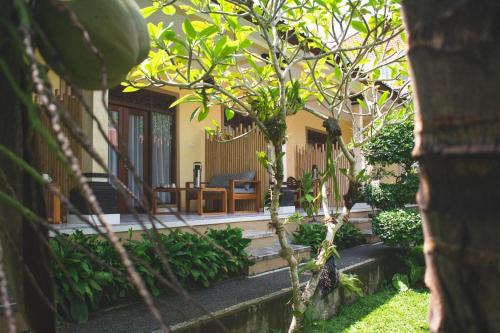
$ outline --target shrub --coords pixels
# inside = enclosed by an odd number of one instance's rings
[[[423,235],[422,231],[420,214],[414,210],[406,210],[400,209],[398,210],[394,210],[382,212],[376,215],[372,220],[372,225],[374,233],[379,236],[384,243],[390,246],[397,246],[408,249],[423,243]]]
[[[319,223],[307,223],[305,224],[300,224],[297,230],[292,235],[292,243],[311,246],[311,252],[316,253],[326,236],[326,225]],[[363,244],[365,243],[365,239],[359,230],[351,223],[344,223],[337,233],[335,237],[334,243],[339,250]]]
[[[185,286],[201,285],[206,287],[216,280],[240,273],[249,263],[248,255],[244,250],[251,240],[243,238],[241,229],[228,228],[221,230],[208,230],[205,238],[189,233],[174,231],[166,235],[159,235],[158,243],[151,241],[144,233],[140,240],[124,240],[124,247],[134,260],[135,266],[153,295],[159,295],[162,287],[157,274],[168,279],[169,276],[155,247],[162,251],[167,259],[172,271]],[[94,310],[119,299],[134,296],[134,289],[126,277],[125,270],[111,243],[94,236],[86,236],[80,230],[68,236],[61,235],[49,240],[54,254],[53,268],[57,291],[57,301],[59,310],[64,317],[80,323],[87,321],[89,310]],[[101,263],[96,263],[79,247],[83,247],[93,254]],[[117,271],[110,270],[107,264]],[[150,269],[157,270],[152,273]]]
[[[410,204],[415,203],[419,184],[419,178],[417,174],[410,174],[410,175],[403,177],[393,184],[365,185],[363,192],[364,199],[370,206],[378,208],[382,210],[388,210],[400,208],[404,208],[405,204]]]
[[[414,161],[412,154],[413,146],[414,148],[413,120],[409,120],[398,124],[384,126],[378,134],[369,139],[363,147],[362,146],[364,156],[369,164],[387,166],[393,164],[398,164],[404,166],[407,170]]]

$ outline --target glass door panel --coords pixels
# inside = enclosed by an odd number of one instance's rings
[[[153,188],[165,185],[171,186],[172,184],[172,131],[172,127],[173,121],[172,116],[162,113],[152,112],[151,123],[151,145],[152,181],[152,186]],[[173,196],[169,193],[158,193],[158,203],[172,203]]]
[[[111,116],[108,122],[108,139],[111,144],[115,149],[112,147],[108,147],[108,168],[114,176],[118,176],[118,158],[116,149],[118,149],[118,127],[113,126],[115,125],[119,126],[118,122],[119,120],[119,113],[116,111],[110,111]]]
[[[128,118],[128,156],[132,165],[134,166],[136,175],[135,176],[131,170],[128,171],[128,186],[133,194],[141,200],[143,199],[144,193],[143,187],[140,182],[136,180],[136,176],[143,180],[144,178],[144,116],[129,113]],[[133,198],[129,198],[129,205],[138,206],[138,204]]]

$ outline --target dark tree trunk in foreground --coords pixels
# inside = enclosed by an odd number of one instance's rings
[[[55,323],[53,286],[49,267],[47,246],[41,241],[48,238],[47,229],[35,227],[33,221],[29,221],[16,209],[9,205],[0,202],[0,240],[2,245],[5,265],[10,293],[15,299],[24,318],[34,333],[46,333],[55,332]],[[0,143],[29,164],[36,168],[38,161],[36,157],[33,132],[30,128],[28,113],[9,81],[4,75],[0,75]],[[46,217],[41,187],[15,163],[4,155],[0,153],[0,191],[15,199],[38,216]],[[30,96],[22,69],[22,59],[17,44],[9,38],[9,33],[0,26],[0,35],[6,37],[0,45],[0,55],[7,66],[16,84]],[[10,2],[5,2],[0,8],[1,19],[4,23],[9,19],[13,24],[17,21]]]
[[[422,177],[418,200],[423,216],[427,265],[426,282],[432,291],[430,320],[432,332],[500,332],[500,1],[405,0],[404,13],[409,39],[409,56],[418,103],[418,113],[416,119],[416,155],[420,161]]]

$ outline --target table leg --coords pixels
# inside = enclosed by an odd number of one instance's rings
[[[152,197],[152,215],[157,214],[157,196],[156,191],[153,190]]]
[[[181,192],[180,190],[175,192],[176,193],[177,207],[177,213],[180,214],[181,212]]]
[[[203,189],[201,189],[197,191],[197,209],[198,215],[203,215]]]
[[[222,193],[222,209],[224,213],[227,213],[227,192],[225,191],[223,192]]]

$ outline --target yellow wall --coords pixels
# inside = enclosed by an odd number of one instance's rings
[[[177,105],[176,116],[176,160],[177,186],[184,187],[186,182],[193,180],[192,168],[194,162],[201,161],[204,167],[205,161],[205,127],[209,126],[213,126],[210,120],[211,118],[220,123],[222,118],[221,107],[212,107],[209,117],[200,123],[195,117],[191,122],[190,119],[191,115],[198,105],[195,102]],[[180,98],[189,93],[189,91],[170,88],[167,87],[157,91],[175,95]],[[184,198],[182,198],[183,204],[184,207]],[[204,177],[203,171],[201,176]]]

